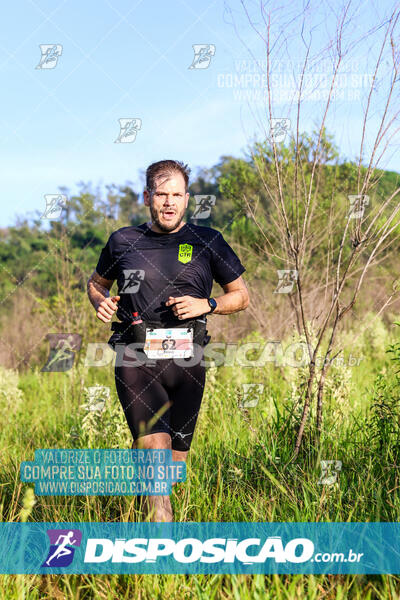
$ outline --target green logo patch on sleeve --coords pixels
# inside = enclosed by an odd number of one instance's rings
[[[189,244],[181,244],[180,243],[179,248],[178,260],[183,263],[186,263],[192,260],[192,254],[193,246]]]

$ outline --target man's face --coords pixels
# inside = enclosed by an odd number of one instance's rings
[[[144,199],[145,205],[149,206],[154,227],[161,232],[173,232],[178,228],[182,221],[188,204],[189,194],[185,192],[185,182],[181,173],[177,172],[170,175],[161,175],[155,179],[154,187],[151,194],[145,190],[144,195]]]

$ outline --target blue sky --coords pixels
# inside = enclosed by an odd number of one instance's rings
[[[139,174],[152,162],[166,158],[185,160],[195,172],[197,167],[214,165],[224,153],[240,156],[253,136],[266,137],[268,130],[265,106],[252,96],[261,90],[254,74],[260,73],[257,63],[265,58],[264,42],[250,25],[240,1],[153,0],[43,1],[22,0],[3,6],[0,45],[0,75],[2,83],[1,137],[2,159],[0,227],[13,224],[16,215],[27,216],[45,208],[44,194],[56,193],[61,185],[75,192],[78,181],[92,182],[93,186],[131,181],[138,191],[143,182]],[[347,77],[344,92],[334,103],[327,124],[342,153],[352,158],[356,155],[361,131],[361,101],[351,95],[363,87],[362,76],[372,72],[371,53],[377,49],[381,31],[371,34],[356,50],[344,71]],[[290,10],[275,11],[272,21],[272,35],[281,64],[276,67],[276,90],[290,88],[290,64],[303,56],[298,24],[290,24],[291,17],[301,9],[302,2],[290,2]],[[369,30],[393,5],[387,0],[374,9],[374,2],[359,2],[354,5],[354,25],[349,31],[349,37]],[[323,44],[332,26],[332,14],[316,9],[310,17],[317,25],[313,35],[313,44]],[[141,118],[141,127],[133,143],[116,143],[120,118]],[[54,69],[36,69],[41,56],[39,44],[60,44],[62,52]],[[193,44],[212,44],[216,50],[207,69],[190,69],[194,54]],[[311,96],[304,104],[301,127],[308,131],[315,123],[322,104]],[[385,90],[383,82],[376,91],[376,106],[368,123],[368,132],[373,132],[383,105]],[[400,170],[397,148],[398,139],[393,137],[383,167]],[[265,32],[256,1],[244,2],[256,26]],[[290,116],[290,106],[284,97],[275,103],[274,114],[278,118]],[[326,65],[321,63],[312,85],[319,89]],[[248,75],[247,84],[232,85],[234,75]],[[279,46],[283,31],[291,37],[288,44]]]

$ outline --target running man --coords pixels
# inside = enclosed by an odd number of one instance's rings
[[[150,208],[151,221],[138,226],[123,227],[111,234],[101,253],[97,266],[88,281],[88,296],[96,311],[96,316],[104,323],[110,322],[114,312],[122,323],[112,323],[112,329],[118,332],[108,342],[116,349],[122,347],[122,360],[116,360],[115,373],[116,389],[134,440],[134,446],[149,449],[171,449],[173,461],[186,461],[201,404],[205,381],[205,367],[201,361],[203,346],[207,343],[205,325],[209,313],[226,315],[243,310],[249,305],[248,291],[241,276],[245,269],[237,256],[218,231],[213,228],[186,223],[184,219],[189,199],[188,187],[190,169],[180,161],[164,160],[150,165],[146,172],[146,188],[144,192],[144,204]],[[173,515],[169,496],[148,496],[153,521],[173,521]],[[141,271],[143,276],[134,294],[123,291],[132,271]],[[148,357],[157,356],[152,362],[137,350],[128,349],[130,342],[140,339]],[[225,292],[216,298],[210,298],[214,279]],[[118,284],[118,295],[110,297],[110,289],[116,279]],[[189,347],[191,354],[185,355]]]

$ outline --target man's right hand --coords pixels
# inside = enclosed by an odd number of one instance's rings
[[[101,321],[106,322],[110,321],[114,313],[118,308],[117,302],[120,300],[120,296],[113,296],[104,299],[97,307],[96,315]]]

